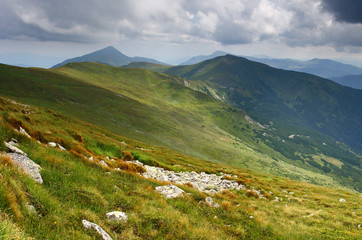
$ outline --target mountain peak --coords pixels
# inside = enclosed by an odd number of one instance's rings
[[[153,59],[138,57],[133,57],[133,58],[125,55],[112,46],[108,46],[104,48],[90,53],[82,56],[66,60],[52,67],[53,68],[60,67],[72,62],[95,62],[104,64],[118,67],[124,65],[126,65],[132,62],[139,61],[156,63],[160,64],[164,64],[154,59]]]

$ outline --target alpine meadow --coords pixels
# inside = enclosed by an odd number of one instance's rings
[[[362,81],[361,34],[362,30],[361,1],[309,0],[305,1],[259,0],[252,2],[244,0],[226,1],[153,0],[65,1],[61,3],[33,0],[0,0],[0,144],[0,239],[208,239],[342,239],[362,239]]]

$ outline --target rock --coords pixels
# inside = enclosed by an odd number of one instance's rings
[[[112,240],[112,238],[98,225],[94,223],[90,222],[86,220],[82,220],[82,222],[83,226],[87,229],[91,229],[92,228],[96,230],[101,236],[103,240]]]
[[[127,222],[128,217],[126,213],[119,211],[112,211],[114,212],[110,212],[106,214],[107,219],[110,220],[114,220],[118,222]]]
[[[108,167],[108,166],[104,160],[101,160],[99,163],[100,165],[104,167]]]
[[[176,186],[175,186],[171,184],[169,185],[163,186],[159,186],[155,188],[157,192],[158,192],[163,195],[165,195],[166,199],[179,197],[180,195],[181,197],[184,192],[184,191]]]
[[[66,148],[65,148],[59,144],[57,143],[58,148],[63,151],[66,151]]]
[[[205,202],[211,207],[215,208],[219,208],[221,206],[217,203],[213,203],[213,201],[211,197],[206,197]]]
[[[43,184],[42,176],[41,178],[40,171],[41,167],[40,166],[25,155],[17,153],[9,153],[8,155],[13,162],[14,164],[23,169],[23,171],[39,183]]]
[[[161,181],[167,181],[172,183],[183,184],[189,183],[195,188],[201,191],[209,194],[213,194],[225,190],[231,190],[236,189],[238,190],[245,189],[245,186],[238,184],[235,180],[231,180],[223,179],[223,176],[219,176],[215,174],[208,174],[204,172],[199,174],[193,171],[191,172],[175,172],[166,170],[162,168],[145,165],[141,163],[137,161],[133,161],[133,163],[141,165],[142,164],[146,171],[144,174],[140,174],[146,178],[150,178],[155,179]]]
[[[46,144],[50,147],[55,148],[57,147],[57,144],[54,142],[48,142],[48,144]]]
[[[346,200],[342,198],[338,200],[340,201],[338,202],[346,202]]]
[[[15,146],[19,145],[15,142],[11,141],[9,142],[4,142],[6,147],[12,152],[15,153],[22,155],[27,156],[27,154]]]
[[[31,137],[21,126],[19,129],[19,132],[29,138],[31,138]]]
[[[25,204],[25,205],[27,209],[30,214],[36,214],[36,210],[34,206],[28,203]]]
[[[90,162],[91,161],[95,160],[94,159],[93,156],[89,157]]]

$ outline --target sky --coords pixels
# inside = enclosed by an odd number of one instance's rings
[[[149,57],[171,64],[178,64],[196,55],[209,54],[217,50],[224,51],[237,55],[258,56],[269,56],[275,58],[289,58],[305,60],[315,58],[327,58],[353,64],[362,67],[362,0],[194,0],[22,0],[0,0],[0,62],[10,64],[28,66],[49,67],[66,59],[82,55],[111,45],[126,55]]]

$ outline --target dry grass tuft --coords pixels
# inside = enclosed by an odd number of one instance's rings
[[[230,211],[232,204],[231,202],[227,201],[222,201],[221,204],[221,206],[224,210],[229,211]]]
[[[123,170],[130,172],[134,172],[143,173],[147,171],[141,166],[133,163],[130,163],[120,160],[118,161],[117,162],[117,167]]]
[[[122,152],[123,156],[123,160],[126,161],[132,161],[133,160],[133,156],[130,152],[126,151],[124,151]]]

